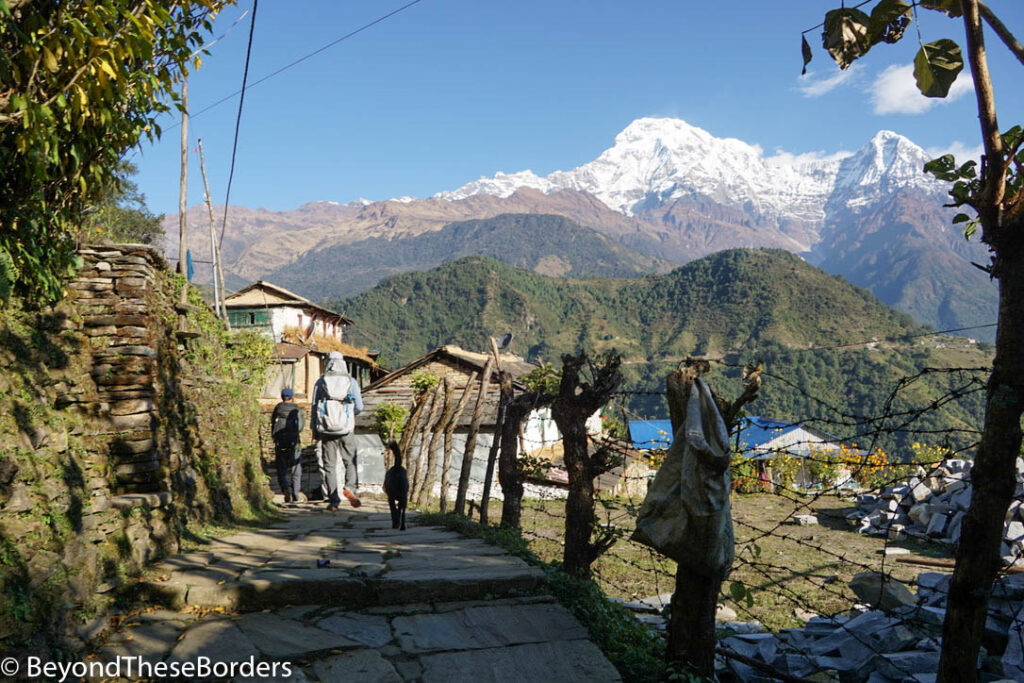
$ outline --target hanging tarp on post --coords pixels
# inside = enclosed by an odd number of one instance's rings
[[[687,402],[686,418],[649,489],[640,511],[633,539],[649,546],[698,574],[724,578],[732,564],[734,541],[729,498],[730,490],[730,456],[728,432],[707,385],[699,378],[694,380]]]

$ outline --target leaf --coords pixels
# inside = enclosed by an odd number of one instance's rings
[[[729,589],[730,595],[737,603],[742,602],[747,594],[746,588],[742,582],[736,581],[730,582]]]
[[[870,31],[870,17],[862,11],[855,9],[844,9],[830,10],[826,15],[822,39],[823,48],[829,52],[840,68],[845,70],[853,61],[867,53],[872,45]]]
[[[57,60],[54,55],[47,47],[43,46],[42,51],[43,64],[46,69],[51,72],[56,72],[59,68]]]
[[[805,35],[801,35],[801,47],[803,62],[803,66],[801,75],[806,75],[806,68],[812,59],[812,52],[810,46],[807,41]],[[4,0],[0,0],[1,3]]]
[[[923,168],[924,172],[930,174],[940,180],[952,181],[957,179],[957,175],[954,171],[955,165],[955,157],[951,154],[945,154],[926,163]]]
[[[970,220],[970,216],[964,213],[960,213],[955,215],[951,223],[956,224],[968,221]]]
[[[1005,147],[1010,148],[1015,148],[1020,142],[1022,135],[1024,135],[1024,129],[1019,125],[1017,125],[1002,134],[1002,141]]]
[[[945,97],[964,66],[960,47],[956,42],[949,39],[941,39],[934,42],[923,45],[918,52],[914,60],[914,75],[918,88],[925,96],[935,98]]]
[[[980,222],[978,218],[976,218],[967,223],[967,224],[964,228],[963,233],[966,241],[970,241],[973,236],[976,232]]]
[[[884,42],[892,44],[900,40],[911,21],[911,6],[902,0],[882,0],[873,9],[870,16],[870,32],[872,43]]]
[[[959,0],[920,0],[920,6],[924,8],[945,12],[949,17],[954,18],[962,16],[962,10]]]

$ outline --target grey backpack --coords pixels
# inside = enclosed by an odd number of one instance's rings
[[[316,431],[320,434],[328,436],[343,436],[351,433],[354,428],[354,398],[351,391],[353,379],[347,375],[324,375],[320,380],[320,387],[319,400],[316,410]]]

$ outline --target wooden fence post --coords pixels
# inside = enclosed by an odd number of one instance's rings
[[[494,471],[501,440],[501,435],[506,419],[506,414],[508,407],[508,401],[512,391],[511,378],[508,374],[499,370],[500,395],[494,434],[488,457],[481,501],[481,509],[480,522],[485,525],[489,523],[489,504]]]
[[[440,497],[439,507],[442,513],[447,512],[452,458],[453,440],[453,434],[464,410],[468,403],[472,386],[478,375],[475,371],[468,380],[461,395],[454,411],[445,425],[444,432],[443,456]]]
[[[432,434],[427,451],[425,470],[422,477],[423,481],[416,499],[416,505],[422,506],[429,500],[433,486],[437,479],[437,448],[453,409],[453,388],[449,378],[445,377],[442,384],[443,402],[437,421],[431,427]]]
[[[426,465],[424,461],[425,452],[430,442],[427,437],[438,419],[438,414],[441,408],[443,399],[442,397],[443,385],[438,383],[431,392],[431,405],[428,417],[422,424],[419,437],[419,443],[409,476],[411,486],[410,490],[409,499],[415,501],[419,499],[419,495],[426,473]]]
[[[487,359],[480,380],[480,386],[468,434],[462,461],[454,510],[458,514],[464,514],[466,498],[470,479],[471,468],[480,426],[483,418],[486,395],[494,365],[493,359]]]

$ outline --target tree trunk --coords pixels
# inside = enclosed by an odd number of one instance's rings
[[[518,450],[518,438],[522,423],[529,413],[532,406],[524,402],[525,396],[507,403],[501,431],[498,474],[503,496],[501,524],[518,530],[521,526],[521,508],[524,491],[523,476],[517,462]]]
[[[1012,249],[1003,249],[997,258],[1000,296],[999,317],[994,365],[988,384],[984,430],[971,473],[973,492],[971,503],[964,519],[956,555],[956,566],[950,586],[944,629],[939,681],[977,681],[977,659],[987,614],[989,592],[1001,566],[1001,548],[1005,516],[1015,489],[1015,466],[1021,445],[1021,416],[1024,411],[1024,390],[1021,383],[1024,375],[1024,251],[1017,245]],[[1018,234],[1024,230],[1024,225],[1015,225]]]
[[[714,675],[715,617],[716,607],[723,577],[700,575],[679,564],[676,576],[676,588],[672,598],[668,634],[668,656],[670,660],[682,662],[694,668],[699,675],[710,677]],[[666,380],[666,395],[674,435],[680,434],[687,416],[687,405],[697,372],[688,369],[672,373]]]
[[[587,436],[585,428],[586,415],[575,414],[559,420],[558,425],[562,433],[565,465],[567,471],[569,488],[566,504],[566,525],[563,558],[563,569],[570,574],[583,577],[589,576],[591,563],[596,559],[590,542],[594,517],[594,487],[593,478],[587,466]]]
[[[439,506],[442,513],[447,512],[452,458],[453,434],[469,400],[472,386],[478,375],[474,372],[467,381],[466,385],[453,413],[447,421],[444,430],[443,458]]]
[[[677,572],[675,589],[671,600],[668,645],[670,660],[686,662],[695,669],[698,674],[710,680],[714,679],[715,617],[722,579],[712,580],[694,573],[681,570]]]
[[[443,401],[437,422],[432,427],[432,433],[427,452],[426,467],[423,478],[423,483],[418,493],[416,504],[421,507],[428,501],[437,478],[437,449],[453,410],[453,391],[449,378],[445,377],[442,385]]]
[[[463,455],[454,510],[457,514],[464,515],[466,498],[480,425],[483,418],[487,390],[493,368],[493,359],[488,359],[484,367],[480,382],[480,387],[471,422]]]
[[[602,364],[590,364],[591,381],[583,382],[580,377],[581,371],[588,363],[586,353],[562,355],[563,366],[559,392],[552,405],[552,415],[561,433],[565,465],[569,480],[569,490],[566,502],[566,524],[563,568],[567,573],[584,577],[590,575],[590,566],[597,557],[614,543],[614,537],[608,537],[596,544],[591,542],[594,516],[594,478],[607,469],[607,465],[589,456],[586,419],[605,404],[623,380],[620,372],[621,358],[611,355],[605,356]]]
[[[981,191],[970,203],[976,210],[982,225],[982,239],[993,251],[992,273],[999,283],[999,308],[995,358],[987,389],[984,428],[971,473],[973,496],[962,526],[948,598],[938,679],[943,682],[978,681],[977,660],[988,609],[988,597],[1001,565],[1001,546],[1005,515],[1015,490],[1015,462],[1021,447],[1021,416],[1024,411],[1024,264],[1024,216],[1012,196],[1006,207],[1007,168],[1002,165],[1006,154],[996,118],[995,101],[987,63],[978,1],[961,0],[971,74],[974,84],[985,154],[982,158]]]

